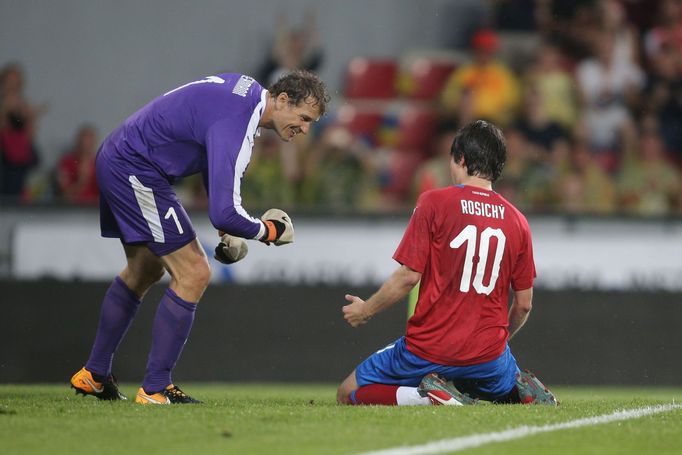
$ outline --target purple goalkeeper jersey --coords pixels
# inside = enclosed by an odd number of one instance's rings
[[[131,116],[105,139],[103,146],[127,159],[133,168],[138,160],[145,160],[172,184],[178,178],[202,172],[207,189],[209,204],[209,217],[215,228],[245,238],[259,238],[264,232],[264,226],[258,219],[251,217],[241,205],[240,185],[242,177],[250,160],[254,139],[258,134],[258,124],[266,105],[267,90],[249,76],[226,73],[191,82],[170,91],[152,101]]]

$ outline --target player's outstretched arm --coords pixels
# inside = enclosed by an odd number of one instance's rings
[[[526,321],[532,308],[533,287],[525,290],[515,291],[514,294],[513,301],[509,311],[509,337],[510,339],[519,331]]]
[[[409,292],[421,279],[422,274],[402,264],[381,287],[381,288],[366,301],[359,297],[347,294],[344,298],[350,303],[342,308],[345,320],[353,327],[357,327],[365,323],[374,315],[388,308],[406,296]]]

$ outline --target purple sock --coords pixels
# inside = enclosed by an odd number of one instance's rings
[[[143,384],[143,389],[148,393],[155,393],[161,391],[172,383],[171,372],[175,365],[189,336],[193,321],[196,308],[196,304],[185,301],[176,295],[174,291],[168,288],[161,300],[154,319],[152,334],[152,344],[148,360],[145,378]]]
[[[95,341],[85,368],[93,373],[106,377],[111,374],[111,368],[114,354],[134,318],[141,301],[126,285],[121,278],[117,276],[108,289],[102,302],[100,317]]]

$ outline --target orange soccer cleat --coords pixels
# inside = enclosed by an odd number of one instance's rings
[[[172,384],[160,392],[149,394],[140,386],[135,399],[135,402],[139,404],[156,404],[160,405],[175,404],[197,404],[202,402],[193,398],[186,394],[178,387]]]
[[[128,398],[120,392],[115,378],[112,374],[108,378],[103,378],[95,375],[84,367],[71,377],[71,387],[75,390],[77,394],[94,396],[101,400],[125,400]]]

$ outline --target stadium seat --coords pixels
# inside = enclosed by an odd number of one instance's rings
[[[417,100],[432,100],[438,97],[441,92],[444,85],[451,73],[455,70],[457,66],[455,62],[425,57],[417,57],[408,62],[404,67],[401,78],[401,91],[403,95],[409,98]]]
[[[355,104],[344,104],[337,110],[335,124],[345,127],[353,134],[364,138],[373,146],[377,144],[377,135],[384,118],[384,108],[382,104],[361,105]]]
[[[404,201],[408,199],[413,186],[413,181],[416,171],[424,160],[423,155],[417,152],[403,151],[396,151],[391,155],[390,166],[390,177],[387,182],[386,186],[382,189],[382,193],[390,198],[400,201]]]
[[[437,112],[432,108],[413,103],[406,105],[398,111],[397,118],[397,133],[396,148],[403,150],[408,150],[417,151],[425,155],[428,154],[431,141],[436,131],[438,119]]]
[[[390,99],[396,97],[396,79],[398,71],[397,64],[394,60],[388,59],[380,59],[362,58],[358,57],[352,59],[347,67],[345,85],[345,97],[351,99]]]

